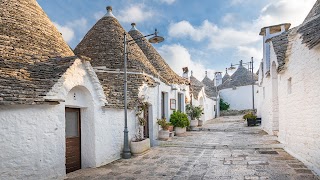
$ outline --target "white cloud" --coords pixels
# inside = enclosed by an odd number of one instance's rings
[[[199,80],[201,81],[204,77],[205,75],[205,71],[208,71],[208,76],[213,78],[213,73],[214,75],[215,70],[211,69],[207,69],[201,62],[193,60],[188,50],[183,46],[179,44],[173,44],[171,45],[165,45],[161,46],[158,50],[161,55],[166,61],[169,65],[177,74],[182,75],[182,68],[184,67],[188,67],[190,71],[193,71],[193,75]]]
[[[151,18],[154,14],[154,12],[150,9],[149,9],[143,4],[135,4],[137,5],[132,5],[125,9],[121,10],[117,16],[117,19],[122,22],[134,22],[139,23],[137,22],[142,22]]]
[[[230,24],[235,22],[236,18],[234,14],[232,13],[229,13],[225,14],[222,18],[222,22],[225,24]]]
[[[160,0],[160,2],[169,4],[169,5],[174,3],[176,0]]]
[[[69,43],[74,37],[74,33],[73,29],[67,26],[62,26],[55,22],[53,22],[53,23],[62,35],[65,41]]]
[[[236,16],[230,13],[224,15],[220,21],[224,23],[221,26],[207,20],[203,21],[202,25],[196,26],[187,21],[182,21],[170,24],[168,32],[170,37],[179,38],[189,38],[196,42],[207,42],[207,48],[216,50],[233,49],[234,51],[233,57],[242,58],[254,57],[255,60],[260,61],[263,55],[261,44],[262,39],[259,33],[261,28],[267,26],[284,23],[291,23],[293,28],[294,27],[301,24],[314,4],[316,0],[302,0],[298,1],[286,0],[270,0],[270,3],[261,9],[259,16],[251,21],[239,21]],[[247,3],[253,0],[231,0],[231,4]],[[231,21],[233,23],[227,23]],[[226,24],[229,27],[225,27]]]
[[[179,37],[181,38],[186,37],[190,37],[193,41],[198,41],[209,40],[208,47],[210,49],[220,50],[226,48],[232,48],[236,47],[240,45],[246,45],[254,43],[260,40],[260,38],[256,36],[257,33],[250,31],[237,30],[232,28],[221,28],[212,23],[207,20],[205,20],[201,26],[197,27],[192,26],[188,21],[181,21],[177,23],[174,23],[169,26],[169,35],[172,37]]]
[[[88,27],[87,20],[88,19],[82,18],[78,19],[77,19],[66,23],[66,26],[74,29],[83,30],[87,30]]]
[[[246,0],[231,0],[230,4],[233,5],[237,5],[242,3]]]
[[[297,26],[302,23],[305,18],[313,6],[316,1],[317,0],[301,0],[297,1],[287,0],[276,0],[278,1],[273,0],[275,1],[265,6],[261,11],[259,18],[254,21],[255,25],[260,27],[272,25],[284,23],[291,23],[293,27],[294,26]]]
[[[197,27],[192,26],[188,21],[181,21],[177,23],[171,23],[169,27],[169,35],[173,37],[178,37],[182,38],[188,36],[193,40],[196,41],[201,41],[203,40],[207,37],[212,35],[213,33],[217,31],[217,26],[211,23],[207,20],[205,20],[201,26]]]

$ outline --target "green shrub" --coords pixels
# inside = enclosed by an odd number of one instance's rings
[[[251,112],[246,114],[243,116],[243,119],[255,119],[258,117]]]
[[[179,111],[175,111],[171,114],[170,119],[170,121],[172,125],[176,127],[180,127],[182,128],[186,127],[190,125],[187,115],[188,114],[183,113]]]
[[[220,111],[227,110],[230,108],[230,104],[226,102],[221,98],[220,101]]]
[[[200,106],[194,106],[190,104],[189,103],[186,107],[186,114],[192,119],[190,120],[195,120],[195,119],[199,120],[199,119],[203,113],[203,108]]]

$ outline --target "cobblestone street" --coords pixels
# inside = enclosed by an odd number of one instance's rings
[[[303,163],[291,156],[282,149],[282,145],[277,141],[275,136],[271,136],[267,134],[258,127],[246,127],[244,121],[239,117],[226,117],[212,120],[201,128],[201,131],[191,132],[187,132],[185,137],[174,137],[172,140],[160,143],[160,146],[153,148],[146,154],[127,160],[122,159],[101,167],[100,168],[84,169],[68,174],[68,179],[161,179],[223,179],[227,180],[232,179],[246,180],[261,179],[270,179],[279,180],[294,179],[298,180],[313,179],[318,179]]]

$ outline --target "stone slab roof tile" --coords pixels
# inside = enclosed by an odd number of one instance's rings
[[[207,77],[207,74],[203,80],[202,79],[202,83],[203,83],[205,87],[205,91],[206,95],[210,98],[216,97],[217,95],[216,87],[214,85],[213,79],[212,81],[211,79]]]
[[[227,79],[225,82],[218,86],[218,88],[219,90],[231,88],[242,86],[250,85],[253,83],[252,78],[252,74],[249,70],[244,67],[240,65],[234,74],[232,74],[231,78]],[[258,79],[258,78],[256,74],[254,74],[254,81],[255,83]]]
[[[188,84],[187,80],[176,74],[156,50],[148,41],[146,38],[142,38],[142,40],[137,40],[136,42],[145,55],[149,60],[154,67],[155,67],[163,81],[168,84]],[[130,36],[136,39],[144,36],[134,27],[129,32]]]
[[[74,54],[62,37],[60,33],[53,24],[35,0],[26,0],[22,1],[16,0],[0,0],[0,58],[8,60],[19,61],[28,61],[33,62],[34,60],[45,61],[49,58],[74,56]]]
[[[35,0],[0,0],[0,105],[25,104],[33,104],[44,103],[47,101],[43,98],[46,94],[65,72],[74,61],[76,57],[59,32]]]
[[[78,56],[84,56],[91,59],[90,63],[94,67],[103,67],[108,70],[113,71],[123,71],[124,67],[124,43],[123,45],[125,31],[117,19],[113,16],[104,16],[93,26],[77,46],[74,51]],[[132,109],[133,103],[138,97],[140,87],[144,84],[147,84],[152,87],[155,83],[153,79],[148,76],[158,77],[158,72],[150,62],[137,44],[133,43],[129,43],[128,50],[129,52],[127,62],[127,71],[137,73],[150,75],[149,76],[128,74],[128,101],[132,103],[128,106]],[[104,88],[108,103],[107,107],[123,108],[123,89],[124,77],[123,73],[115,74],[104,72],[97,72],[97,75]],[[131,34],[127,34],[127,40],[132,40]]]
[[[200,92],[204,86],[205,85],[193,76],[191,74],[190,79],[190,90],[193,95],[195,99],[198,99],[198,96]]]
[[[74,57],[58,58],[53,58],[46,61],[37,61],[32,64],[24,62],[17,62],[8,60],[0,59],[0,105],[27,104],[41,104],[47,101],[43,98],[50,90],[66,71],[73,63],[77,57],[73,56]]]

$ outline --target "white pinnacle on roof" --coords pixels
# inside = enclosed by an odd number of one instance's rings
[[[137,31],[139,30],[136,28],[136,23],[131,23],[132,29],[131,27],[130,31],[138,30]]]
[[[107,6],[106,10],[107,8],[107,12],[104,17],[112,17],[117,18],[113,15],[112,11],[112,7],[111,6]]]

